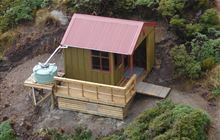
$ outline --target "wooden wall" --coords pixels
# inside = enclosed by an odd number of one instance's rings
[[[113,74],[111,73],[114,71],[101,71],[92,69],[91,62],[91,52],[90,50],[75,48],[70,47],[64,50],[64,55],[65,73],[65,77],[68,78],[82,80],[95,82],[100,83],[113,85],[114,83],[114,81],[112,77]],[[114,61],[110,60],[110,63],[114,63],[112,62]],[[109,58],[111,59],[112,57]]]
[[[155,43],[155,29],[153,28],[149,33],[147,37],[147,70],[148,74],[152,69],[154,64],[154,57]]]
[[[124,72],[125,74],[124,69],[125,71],[124,66],[122,63],[122,65],[118,67],[114,66],[114,83],[119,84],[119,82],[121,82],[124,77]]]

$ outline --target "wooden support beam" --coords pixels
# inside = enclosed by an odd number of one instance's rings
[[[115,70],[114,61],[114,54],[113,53],[109,53],[110,67],[110,71],[111,75],[110,73],[111,77],[110,75],[111,84],[114,85],[115,84],[114,77]]]
[[[32,86],[32,94],[34,105],[36,106],[37,103],[36,103],[35,90]]]
[[[52,89],[51,100],[51,109],[52,111],[55,107],[55,100],[54,97],[55,99],[54,95],[54,91]]]
[[[47,99],[49,97],[53,94],[52,93],[48,93],[50,94],[45,95],[41,100],[36,103],[36,107],[37,106]]]
[[[134,66],[133,59],[133,55],[134,54],[130,55],[130,76],[131,78],[134,73]]]

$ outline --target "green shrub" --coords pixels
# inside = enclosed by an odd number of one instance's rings
[[[100,140],[125,140],[125,137],[122,135],[117,135],[113,134],[113,135],[102,137],[104,138],[100,138]]]
[[[209,0],[197,0],[197,5],[194,5],[198,8],[207,8],[209,5]]]
[[[171,51],[170,53],[176,68],[178,76],[185,75],[187,77],[194,79],[199,78],[199,77],[201,73],[201,68],[200,63],[199,63],[196,61],[194,59],[191,55],[188,54],[184,45],[179,45],[181,46],[174,47]]]
[[[48,138],[52,140],[91,140],[92,138],[92,132],[88,129],[84,127],[77,127],[74,132],[70,134],[66,134],[62,133],[55,129],[43,129],[39,130],[38,135]]]
[[[207,33],[207,29],[211,27],[213,28],[220,29],[220,25],[218,23],[218,15],[215,9],[206,9],[210,7],[210,3],[209,0],[192,0],[194,1],[186,0],[160,0],[158,9],[162,16],[165,17],[178,36],[182,39],[187,40],[191,40],[197,32],[202,33]],[[196,13],[198,13],[202,11],[206,11],[201,15],[197,15]]]
[[[186,65],[186,69],[187,77],[191,78],[192,79],[198,79],[200,77],[201,73],[201,67],[199,62],[193,61],[187,64]]]
[[[100,139],[102,140],[128,140],[126,139],[135,140],[206,140],[207,138],[206,130],[210,122],[208,115],[204,112],[186,105],[177,105],[168,100],[163,100],[165,101],[160,102],[154,107],[144,112],[137,117],[134,121],[125,128],[122,133],[118,134],[111,135]]]
[[[202,69],[205,70],[210,70],[214,67],[215,63],[215,61],[213,57],[209,57],[209,58],[204,59],[201,64]]]
[[[177,14],[181,13],[185,5],[185,0],[160,0],[159,7],[159,11],[161,12],[162,16],[171,17]]]
[[[172,18],[171,17],[170,23],[171,25],[178,28],[182,28],[186,26],[185,23],[186,25],[186,20],[182,18],[181,18],[177,15],[175,16]]]
[[[78,11],[76,12],[91,13],[96,12],[98,15],[100,11],[100,0],[77,0],[79,1],[75,0],[70,0],[65,4],[75,12]]]
[[[200,33],[203,29],[203,26],[202,25],[197,23],[193,24],[189,23],[191,24],[187,24],[186,27],[187,36],[191,37],[195,35],[196,33]]]
[[[5,122],[0,123],[0,140],[17,140],[15,133],[11,126],[9,121],[5,121]]]
[[[191,55],[192,53],[193,57],[194,55],[196,60],[201,62],[208,58],[209,58],[213,57],[215,62],[218,63],[220,62],[220,54],[219,56],[220,52],[219,50],[220,48],[220,40],[219,38],[215,39],[210,39],[205,35],[201,34],[197,34],[193,40],[191,42],[192,50]]]
[[[220,86],[219,88],[217,87],[215,88],[213,88],[211,93],[212,93],[213,96],[216,97],[220,96]]]
[[[114,9],[117,11],[131,10],[135,8],[135,0],[114,0],[115,5],[114,3]]]
[[[78,140],[90,140],[92,137],[92,132],[90,130],[83,127],[79,127],[75,129],[75,133],[71,136],[71,139]]]
[[[89,14],[94,13],[98,15],[106,15],[110,16],[115,15],[122,15],[126,13],[131,11],[131,10],[135,8],[135,1],[137,0],[110,0],[106,1],[98,0],[69,0],[66,4],[72,11],[76,12],[87,13]]]
[[[220,31],[218,30],[215,29],[217,28],[211,27],[207,29],[207,34],[214,38],[220,38]]]
[[[188,77],[193,79],[198,78],[200,77],[202,70],[204,71],[212,69],[216,64],[220,63],[220,40],[219,38],[215,39],[209,39],[207,36],[200,33],[196,33],[194,36],[195,38],[187,44],[189,52],[186,51],[186,47],[183,45],[178,46],[173,48],[170,53],[174,63],[176,69],[179,76],[184,75]]]
[[[33,20],[35,11],[42,6],[43,2],[45,2],[45,0],[24,0],[26,1],[21,0],[17,0],[8,4],[10,3],[3,3],[2,7],[6,9],[1,11],[2,14],[0,16],[0,32],[2,32],[6,31],[10,28],[24,21],[29,21]]]
[[[207,9],[200,18],[201,23],[203,23],[209,25],[215,25],[219,24],[219,20],[218,13],[215,9],[211,8],[212,9]]]
[[[140,6],[153,7],[157,5],[159,5],[159,0],[137,0],[135,4],[136,6]]]

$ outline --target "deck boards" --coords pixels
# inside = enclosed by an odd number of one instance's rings
[[[51,92],[54,86],[54,83],[46,84],[40,84],[35,81],[33,77],[33,74],[25,80],[24,83],[25,86],[29,87],[42,89],[51,90]]]
[[[161,86],[148,83],[144,82],[139,82],[136,87],[137,93],[151,96],[162,98],[166,98],[169,93],[171,89],[171,88]]]

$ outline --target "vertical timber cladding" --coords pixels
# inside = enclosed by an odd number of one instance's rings
[[[117,85],[121,82],[124,77],[124,71],[125,73],[124,68],[124,64],[120,65],[121,66],[115,66],[115,63],[114,65],[114,69],[113,67],[114,71],[114,76],[113,74],[114,78],[114,83]],[[113,63],[115,60],[114,59],[116,58],[113,57]],[[121,62],[123,63],[123,61]]]
[[[147,37],[147,41],[146,39],[147,43],[146,42],[147,46],[147,70],[148,74],[152,69],[154,64],[154,56],[155,42],[155,29],[154,27],[150,27],[152,28]]]
[[[64,50],[64,55],[65,73],[65,77],[68,78],[82,80],[100,83],[105,84],[110,84],[110,85],[114,84],[114,80],[111,76],[113,71],[110,69],[112,71],[107,72],[105,71],[101,71],[92,69],[91,62],[91,51],[89,50],[77,48],[70,47]],[[112,63],[112,57],[110,57],[110,63]]]

